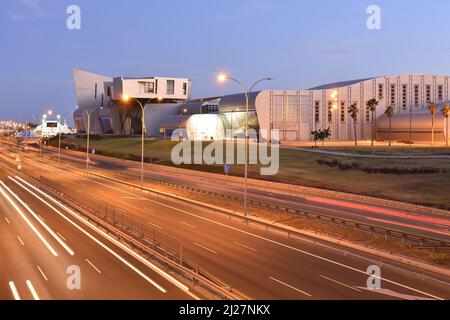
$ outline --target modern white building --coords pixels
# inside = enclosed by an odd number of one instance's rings
[[[115,134],[120,135],[137,134],[141,132],[141,116],[142,112],[139,103],[144,105],[148,103],[161,104],[178,104],[190,99],[191,91],[191,81],[186,78],[152,77],[137,78],[121,77],[112,78],[80,70],[74,68],[73,72],[78,108],[74,113],[74,120],[77,132],[83,133],[87,132],[88,114],[90,114],[90,134]],[[129,101],[123,101],[123,97],[128,97]]]
[[[60,132],[61,134],[62,135],[67,134],[71,134],[72,132],[69,128],[67,124],[67,123],[62,124],[61,122],[57,121],[47,120],[49,121],[44,121],[31,132],[32,136],[39,137],[52,137],[57,136]]]
[[[370,139],[374,128],[379,139],[387,139],[388,122],[383,115],[387,106],[393,106],[395,114],[392,120],[392,139],[422,141],[431,140],[431,116],[427,110],[427,106],[434,101],[441,107],[436,115],[435,141],[443,141],[447,136],[441,111],[444,104],[449,101],[449,77],[442,75],[413,74],[366,78],[358,80],[339,82],[317,86],[306,90],[267,90],[249,93],[249,127],[269,133],[275,129],[279,130],[280,141],[312,141],[312,130],[331,128],[332,140],[353,140],[355,136],[353,120],[347,110],[353,104],[357,104],[358,116],[356,123],[356,137],[360,140]],[[102,100],[102,105],[116,102],[124,94],[141,99],[149,99],[145,107],[147,135],[157,137],[167,136],[176,129],[186,129],[187,138],[207,140],[224,138],[230,130],[236,136],[243,135],[245,128],[245,94],[239,94],[189,101],[191,82],[187,79],[176,79],[162,78],[118,78],[107,80],[84,73],[83,78],[87,77],[86,81],[81,81],[79,74],[75,76],[77,83],[84,83],[91,87],[96,83],[103,81],[104,89],[96,87],[96,95],[105,94],[107,100]],[[122,134],[124,127],[133,128],[129,123],[110,119],[128,119],[119,113],[124,109],[120,106],[114,110],[98,109],[96,116],[96,132]],[[375,98],[379,103],[374,114],[374,123],[366,102]],[[76,129],[83,128],[80,124],[83,114],[79,112],[75,114]],[[271,140],[270,134],[261,138]],[[82,97],[78,103],[85,103]],[[111,123],[111,128],[103,122]]]
[[[392,120],[392,139],[405,140],[411,138],[416,141],[431,140],[431,116],[426,108],[431,102],[435,102],[441,106],[435,117],[435,141],[444,140],[446,135],[443,130],[442,106],[449,100],[449,77],[437,75],[406,75],[378,77],[334,83],[319,86],[306,90],[266,90],[249,94],[249,127],[256,129],[263,129],[267,132],[277,129],[280,133],[280,141],[308,141],[312,139],[311,130],[330,128],[332,133],[331,140],[354,140],[354,122],[348,111],[349,105],[356,104],[359,112],[356,124],[356,135],[359,140],[370,139],[374,127],[379,139],[387,139],[386,130],[387,121],[383,115],[387,106],[393,106],[395,114]],[[188,132],[197,132],[215,126],[221,130],[231,129],[234,134],[242,135],[245,128],[245,97],[242,93],[223,97],[217,101],[217,115],[222,125],[215,125],[216,121],[209,118],[196,117],[194,121],[188,121]],[[379,103],[373,116],[376,120],[372,124],[372,114],[366,105],[370,99],[376,99]],[[181,113],[186,105],[180,105],[172,114]],[[224,132],[218,132],[214,137],[224,136]],[[148,105],[149,111],[155,107]]]

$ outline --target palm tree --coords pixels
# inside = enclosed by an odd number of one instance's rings
[[[436,111],[437,113],[438,105],[434,102],[433,102],[428,105],[428,109],[431,114],[432,118],[432,133],[431,144],[433,147],[434,143],[434,122]]]
[[[368,101],[367,101],[366,105],[369,110],[371,113],[371,124],[372,128],[371,133],[371,146],[375,145],[374,144],[374,133],[375,131],[374,126],[374,122],[375,118],[374,117],[374,113],[376,110],[376,108],[379,103],[379,101],[373,98]]]
[[[358,111],[357,103],[353,103],[348,109],[348,113],[350,114],[353,121],[354,129],[355,147],[357,146],[357,136],[356,123],[358,118],[358,114],[359,110]]]
[[[445,133],[446,141],[446,147],[448,147],[448,142],[449,136],[448,138],[449,130],[449,123],[450,109],[449,104],[445,104],[443,108],[442,113],[446,120],[446,135]]]
[[[392,122],[392,118],[394,114],[394,107],[392,106],[387,106],[385,111],[384,114],[389,120],[389,146],[391,146],[391,140]]]

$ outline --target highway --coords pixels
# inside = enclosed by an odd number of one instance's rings
[[[253,299],[446,299],[450,299],[450,287],[446,284],[423,277],[414,270],[382,263],[382,290],[366,290],[367,272],[368,265],[378,264],[376,257],[367,258],[361,255],[345,254],[331,246],[314,243],[309,239],[289,239],[282,235],[246,226],[241,223],[227,219],[201,207],[170,199],[155,199],[130,190],[121,184],[94,178],[88,178],[84,175],[68,169],[59,169],[44,159],[40,159],[33,154],[23,160],[23,167],[38,176],[42,175],[59,183],[64,183],[65,188],[81,191],[92,199],[93,203],[100,201],[118,209],[125,211],[140,221],[182,240],[184,255],[227,283]],[[3,175],[1,179],[22,196],[27,196],[27,192],[16,178]],[[1,155],[6,160],[11,161],[11,156],[6,154]],[[102,261],[99,256],[94,262]]]
[[[187,292],[175,282],[168,280],[165,276],[150,268],[142,261],[106,238],[103,234],[98,232],[64,212],[65,218],[55,211],[55,207],[45,204],[42,200],[8,178],[4,172],[0,172],[0,300],[25,299],[29,300],[38,299],[74,300],[83,299],[93,300],[100,299],[149,299],[153,300],[170,299],[194,299],[195,296]]]
[[[283,193],[283,190],[264,190],[249,183],[248,199],[280,205],[313,213],[322,214],[337,218],[346,219],[360,223],[402,232],[443,241],[449,241],[450,235],[450,217],[445,217],[429,213],[418,213],[413,211],[393,209],[375,205],[305,194]],[[235,196],[242,197],[243,192],[241,184],[229,182],[225,179],[206,179],[192,172],[192,175],[180,175],[164,170],[164,166],[151,166],[147,165],[145,171],[146,177],[182,186],[187,186]],[[91,155],[95,162],[94,166],[99,168],[119,170],[138,177],[140,173],[139,163],[95,155]],[[63,151],[63,159],[79,166],[85,163],[85,154],[69,151]],[[55,149],[49,148],[44,150],[45,154],[55,155]]]

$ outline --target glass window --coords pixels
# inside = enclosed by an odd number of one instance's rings
[[[315,123],[321,122],[320,121],[320,101],[315,101],[314,110],[314,119]]]
[[[427,85],[426,88],[426,102],[429,103],[431,102],[431,85]]]
[[[329,123],[333,122],[333,113],[332,111],[333,103],[334,102],[330,101],[328,103],[328,121]]]
[[[396,86],[395,84],[391,84],[390,101],[392,106],[395,106],[396,104],[396,95],[395,90],[396,92]]]
[[[438,88],[438,100],[443,100],[443,85],[439,85]]]
[[[296,122],[297,114],[297,96],[293,95],[289,95],[291,96],[288,96],[288,105],[286,115],[286,121],[289,122]]]
[[[273,102],[273,122],[283,122],[283,96],[281,95],[274,95]]]
[[[403,84],[405,85],[402,85],[402,109],[407,109],[407,85]]]
[[[346,111],[345,106],[345,102],[341,102],[340,113],[340,120],[341,122],[345,122],[345,117]]]
[[[414,85],[414,102],[415,106],[419,106],[419,85]]]
[[[384,88],[383,84],[379,84],[378,87],[378,96],[381,100],[384,96]]]
[[[183,95],[187,95],[187,83],[183,83]]]
[[[169,94],[174,94],[174,89],[175,81],[173,80],[167,80],[167,86],[166,93]]]

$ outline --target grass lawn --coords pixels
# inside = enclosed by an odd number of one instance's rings
[[[249,165],[249,177],[254,178],[308,186],[386,198],[424,205],[450,209],[450,161],[445,159],[365,159],[316,154],[303,151],[280,148],[280,172],[274,176],[263,176],[259,174],[260,167],[256,165]],[[319,166],[316,161],[317,159],[341,161],[347,163],[358,162],[361,166],[382,167],[415,168],[426,167],[447,169],[447,173],[393,175],[395,174],[369,174],[359,170],[342,171],[338,169],[325,166]],[[91,148],[102,151],[106,155],[122,158],[130,158],[129,155],[140,156],[140,138],[115,138],[103,138],[91,140]],[[408,154],[413,151],[416,155],[449,154],[446,149],[417,148],[399,148],[391,149],[384,147],[375,148],[363,147],[359,150],[349,147],[332,147],[333,150],[357,152],[373,152],[377,154]],[[157,160],[160,165],[174,166],[170,159],[171,151],[177,142],[154,140],[146,140],[145,155]],[[208,166],[204,165],[182,165],[181,167],[189,169],[220,173],[224,172],[223,165]],[[67,145],[72,148],[77,145],[85,148],[85,139],[72,138],[62,140],[63,146]],[[231,167],[231,175],[243,176],[243,165],[235,165]],[[55,139],[51,144],[56,145]]]

